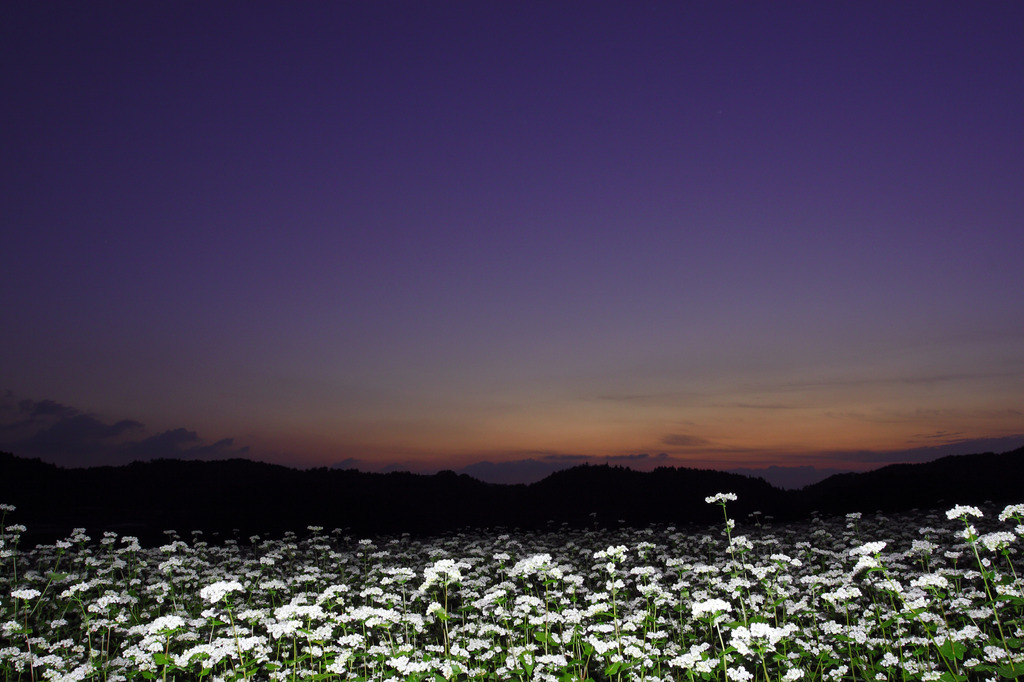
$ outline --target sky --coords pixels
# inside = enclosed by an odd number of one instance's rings
[[[75,467],[161,457],[244,457],[302,468],[334,465],[371,471],[455,469],[512,482],[582,462],[749,470],[807,476],[1024,446],[1024,40],[1024,4],[1016,2],[374,2],[7,2],[0,7],[0,305],[0,450]]]

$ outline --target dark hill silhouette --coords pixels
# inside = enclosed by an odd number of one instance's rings
[[[66,536],[73,527],[85,527],[95,536],[105,530],[137,536],[148,544],[164,541],[163,531],[173,529],[184,535],[195,529],[225,537],[303,532],[310,524],[366,536],[391,533],[434,534],[468,527],[537,529],[564,522],[575,526],[664,523],[716,523],[721,519],[719,507],[705,504],[704,498],[719,492],[735,492],[739,499],[729,505],[731,517],[741,520],[755,510],[784,521],[805,518],[814,510],[826,515],[879,511],[888,512],[964,504],[1024,502],[1024,448],[1005,453],[952,456],[922,464],[896,464],[866,473],[836,475],[799,491],[778,490],[762,479],[718,471],[663,467],[647,473],[619,467],[584,465],[558,472],[532,485],[489,484],[448,470],[432,476],[404,472],[379,474],[325,468],[304,470],[240,459],[216,461],[158,460],[115,467],[65,469],[40,461],[0,452],[0,502],[19,507],[7,522],[24,524],[30,529],[25,541],[50,541]]]
[[[869,472],[835,475],[799,491],[802,509],[817,509],[825,514],[841,514],[856,511],[898,511],[916,508],[931,508],[956,504],[1009,503],[1024,502],[1024,447],[1001,454],[990,453],[948,456],[925,463],[889,465]]]

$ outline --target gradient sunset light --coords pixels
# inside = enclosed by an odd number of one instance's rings
[[[506,479],[584,462],[728,469],[809,466],[825,472],[1024,446],[1024,4],[943,2],[645,3],[628,2],[60,3],[8,3],[0,12],[0,218],[3,222],[0,357],[0,450],[75,467],[153,457],[246,457],[298,467],[333,466],[424,471],[506,462]]]

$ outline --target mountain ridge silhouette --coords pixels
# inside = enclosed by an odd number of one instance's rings
[[[798,490],[777,489],[763,479],[723,471],[669,467],[642,472],[620,466],[584,464],[556,472],[532,484],[491,484],[448,470],[431,475],[403,472],[371,473],[322,467],[303,470],[241,458],[211,461],[162,459],[121,465],[72,469],[0,451],[0,502],[17,506],[6,522],[28,526],[26,540],[52,541],[68,535],[73,528],[84,527],[93,535],[108,531],[137,536],[149,543],[160,542],[168,529],[183,534],[196,530],[224,539],[302,531],[311,524],[364,536],[405,533],[428,535],[474,528],[524,530],[558,527],[666,524],[709,524],[721,521],[721,510],[704,499],[719,492],[735,492],[738,501],[728,503],[730,517],[742,520],[755,510],[780,521],[801,520],[816,512],[827,516],[856,512],[893,512],[964,504],[1024,502],[1024,448],[1006,452],[947,456],[926,463],[892,464],[867,472],[838,474]]]

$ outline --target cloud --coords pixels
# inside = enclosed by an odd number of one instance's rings
[[[125,464],[133,461],[163,458],[206,459],[243,456],[249,452],[248,447],[235,448],[233,439],[227,438],[207,445],[196,432],[183,428],[172,429],[148,436],[144,424],[130,418],[112,422],[52,400],[21,400],[12,406],[13,397],[9,392],[4,396],[5,408],[0,413],[7,422],[0,424],[0,447],[20,456],[36,457],[64,466],[89,466]]]
[[[595,396],[594,399],[607,402],[619,402],[632,403],[640,405],[675,404],[681,400],[698,398],[698,394],[690,392],[674,391],[669,392],[647,393],[607,393]]]
[[[934,441],[944,441],[948,443],[962,440],[963,432],[938,431],[928,434],[915,434],[912,438],[912,443],[915,440],[921,440],[925,442]]]
[[[196,432],[182,428],[178,428],[160,433],[140,441],[127,444],[124,451],[135,459],[180,458],[195,459],[210,459],[245,455],[248,451],[248,447],[233,449],[234,440],[230,438],[222,439],[206,446]]]
[[[740,402],[731,402],[727,403],[720,403],[715,405],[716,407],[742,409],[786,410],[801,409],[803,406],[797,404],[775,403],[762,403]]]
[[[580,463],[588,461],[594,458],[588,455],[568,454],[546,454],[542,456],[543,460],[551,462],[567,462]]]
[[[670,434],[665,436],[661,439],[661,443],[665,445],[679,447],[698,447],[707,446],[711,444],[708,440],[695,436],[684,434]]]
[[[81,414],[77,409],[49,400],[35,401],[26,399],[18,401],[14,399],[13,393],[6,391],[0,411],[13,415],[10,420],[0,424],[0,431],[15,431],[28,428],[35,424],[43,422],[48,418],[70,419]]]
[[[604,457],[597,459],[612,464],[626,464],[643,463],[652,461],[669,460],[669,454],[662,452],[652,456],[647,453],[630,454]]]
[[[26,399],[19,401],[18,406],[21,411],[28,414],[30,420],[42,417],[71,417],[79,414],[79,411],[74,408],[50,400],[34,401]]]
[[[58,450],[62,448],[80,452],[92,451],[103,447],[130,432],[143,428],[142,424],[133,420],[122,420],[112,424],[107,424],[88,414],[76,414],[68,417],[60,417],[36,430],[33,435],[21,441],[20,446],[36,452]]]

